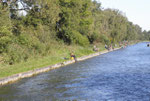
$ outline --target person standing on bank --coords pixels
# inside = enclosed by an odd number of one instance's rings
[[[2,4],[3,8],[8,6],[7,0],[2,0]]]
[[[71,60],[75,60],[76,63],[77,61],[76,57],[73,52],[70,53]]]

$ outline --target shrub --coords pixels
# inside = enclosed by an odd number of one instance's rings
[[[86,46],[89,45],[89,42],[87,37],[82,35],[77,31],[72,31],[72,42],[78,44],[82,46]]]
[[[105,44],[110,44],[110,42],[109,38],[105,35],[101,35],[100,38],[101,42]]]
[[[7,53],[3,53],[4,61],[7,63],[12,64],[17,62],[26,61],[28,59],[29,55],[27,50],[25,50],[27,49],[20,46],[17,44],[10,44],[7,49]]]
[[[0,27],[0,53],[2,53],[6,51],[6,47],[7,47],[10,42],[11,44],[12,36],[11,38],[12,34],[9,28],[5,26],[1,26],[3,27]]]
[[[98,33],[94,32],[93,34],[88,36],[88,38],[91,44],[93,44],[94,40],[95,41],[99,42],[99,37]]]

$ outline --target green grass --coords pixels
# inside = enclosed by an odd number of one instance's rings
[[[74,46],[76,45],[70,46],[63,45],[65,46],[56,47],[50,51],[49,55],[43,57],[41,56],[40,58],[40,56],[36,58],[31,58],[27,61],[25,62],[17,63],[13,65],[0,64],[0,78],[8,77],[9,76],[20,73],[25,72],[36,69],[52,65],[58,63],[65,62],[64,57],[69,58],[70,58],[70,52],[72,52],[73,51],[77,57],[79,57],[87,55],[94,53],[92,49],[94,47],[92,46],[88,47]],[[103,45],[99,45],[100,50],[104,50],[104,49]]]

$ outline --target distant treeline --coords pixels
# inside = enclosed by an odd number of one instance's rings
[[[114,9],[107,9],[103,10],[100,3],[90,0],[22,0],[23,4],[31,9],[26,9],[27,15],[22,17],[19,12],[16,0],[9,2],[9,4],[4,7],[1,4],[0,9],[0,61],[7,63],[13,63],[22,61],[26,61],[31,55],[47,55],[54,45],[53,44],[57,45],[62,44],[70,45],[74,44],[79,45],[85,47],[91,44],[100,43],[109,45],[110,44],[115,44],[123,41],[142,40],[150,40],[150,32],[143,31],[139,25],[135,25],[127,19],[127,18],[121,11]]]

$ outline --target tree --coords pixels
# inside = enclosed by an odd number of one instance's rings
[[[89,19],[90,13],[88,10],[89,10],[90,4],[91,3],[90,0],[81,0],[83,1],[75,0],[60,0],[61,13],[60,14],[60,19],[58,23],[59,26],[58,35],[59,38],[65,40],[63,41],[69,44],[75,43],[77,44],[81,44],[79,45],[84,44],[78,40],[80,40],[84,39],[84,42],[88,43],[88,41],[87,37],[90,31],[90,26],[92,21]]]
[[[9,17],[9,12],[8,11],[0,10],[0,53],[6,52],[8,44],[10,44],[12,40],[12,31],[11,33],[12,30],[11,21]]]

